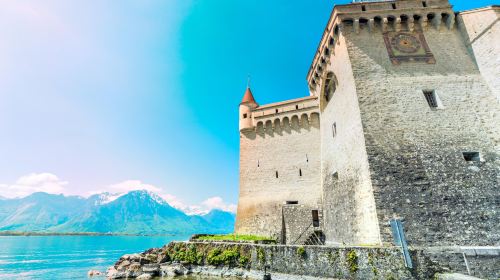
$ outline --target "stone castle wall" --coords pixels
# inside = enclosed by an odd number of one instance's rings
[[[320,157],[319,116],[314,98],[309,98],[303,102],[307,104],[314,100],[313,106],[308,107],[301,103],[295,104],[281,104],[275,108],[271,106],[263,106],[252,113],[256,125],[254,129],[240,131],[240,192],[237,215],[236,232],[240,234],[252,234],[275,237],[281,239],[283,227],[283,217],[282,208],[285,203],[293,201],[310,209],[319,209],[321,201],[320,173]],[[291,110],[283,110],[290,106]]]
[[[500,6],[489,7],[460,13],[457,21],[463,36],[465,39],[465,43],[474,57],[484,78],[492,91],[496,94],[499,101],[500,99],[500,69]]]
[[[240,195],[236,232],[278,237],[287,242],[305,230],[310,221],[307,213],[314,209],[322,210],[322,227],[327,243],[366,244],[393,243],[388,220],[395,218],[403,220],[409,245],[486,245],[499,244],[500,237],[499,194],[499,161],[500,125],[498,45],[498,6],[455,15],[448,0],[398,0],[389,2],[363,2],[336,6],[323,35],[308,76],[311,97],[272,104],[253,109],[250,128],[240,132]],[[436,104],[431,107],[423,92],[432,93]],[[463,153],[478,152],[478,159],[467,160]],[[286,201],[297,201],[300,205],[283,208]],[[408,51],[401,51],[393,44],[407,44]],[[402,35],[406,41],[395,42],[396,35]],[[416,41],[418,51],[410,50]],[[331,93],[325,98],[325,90]]]
[[[318,92],[313,93],[321,97],[321,105],[323,109],[321,113],[322,124],[321,129],[322,183],[324,204],[325,232],[328,243],[369,244],[380,244],[380,239],[374,200],[360,114],[353,76],[345,42],[340,38],[330,59],[330,63],[327,67],[325,75],[333,72],[336,90],[331,94],[331,98],[328,103],[324,95],[324,85],[317,87]]]
[[[361,26],[358,35],[352,26],[346,25],[342,32],[346,39],[356,87],[378,217],[383,241],[392,242],[388,220],[392,218],[404,219],[408,239],[411,244],[441,245],[462,244],[486,245],[499,242],[500,223],[497,206],[499,198],[498,187],[498,154],[495,148],[498,144],[500,116],[500,108],[494,95],[481,75],[458,30],[454,26],[449,30],[443,23],[440,28],[430,25],[424,27],[423,33],[435,58],[435,64],[420,62],[405,62],[394,66],[388,56],[381,31],[368,31],[367,27]],[[443,108],[430,109],[423,94],[423,90],[435,90]],[[480,151],[482,158],[480,162],[465,162],[462,152]]]

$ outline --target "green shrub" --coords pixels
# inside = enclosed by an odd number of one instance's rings
[[[202,264],[204,256],[203,252],[197,252],[196,246],[192,244],[186,247],[187,246],[182,246],[182,244],[176,244],[169,252],[170,259],[174,261],[185,262],[187,262],[191,264]]]
[[[266,262],[266,258],[264,250],[261,248],[257,248],[257,258],[261,264],[264,264]]]
[[[242,255],[241,255],[239,259],[239,266],[242,267],[247,267],[248,263],[249,265],[250,259],[250,258],[246,256]]]
[[[375,276],[377,276],[378,275],[378,271],[375,265],[374,260],[373,254],[370,251],[368,254],[368,263],[371,268],[371,269]]]
[[[297,248],[296,252],[298,256],[302,258],[306,257],[306,252],[304,248],[304,247],[301,246]]]
[[[238,249],[238,248],[234,247],[236,248],[229,249],[222,251],[220,249],[216,248],[210,251],[207,256],[207,262],[212,265],[218,266],[223,264],[226,265],[236,265],[239,260],[240,256]]]
[[[196,255],[196,264],[200,265],[203,264],[204,255],[203,252],[198,252]]]
[[[207,262],[212,265],[220,265],[220,258],[221,250],[217,248],[215,248],[208,253],[207,258]]]
[[[346,259],[349,269],[349,271],[353,274],[357,272],[358,268],[358,257],[355,251],[353,250],[351,250],[347,255],[347,259]]]

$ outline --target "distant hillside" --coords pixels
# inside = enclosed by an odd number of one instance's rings
[[[105,193],[96,195],[86,198],[71,196],[53,195],[45,193],[36,193],[21,199],[6,199],[0,200],[0,231],[47,232],[63,233],[76,232],[119,233],[136,234],[170,234],[211,233],[229,233],[233,231],[235,220],[235,214],[218,210],[213,210],[209,213],[204,215],[189,215],[171,206],[160,197],[153,193],[146,191],[133,191],[126,194],[120,195]]]

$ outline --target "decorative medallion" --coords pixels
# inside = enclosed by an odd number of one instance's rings
[[[391,32],[393,31],[383,33],[385,43],[392,63],[398,65],[402,62],[414,62],[412,61],[425,62],[431,64],[435,63],[434,57],[427,44],[424,36],[421,31],[407,32],[409,31],[399,32]]]

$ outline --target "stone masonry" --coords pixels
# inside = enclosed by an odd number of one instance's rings
[[[409,245],[430,246],[477,245],[500,245],[499,189],[500,169],[498,159],[500,151],[500,49],[499,6],[494,6],[455,14],[448,0],[398,0],[378,2],[360,2],[335,6],[321,40],[307,77],[311,97],[260,106],[256,103],[249,88],[240,107],[240,197],[237,216],[236,232],[272,236],[286,243],[308,230],[312,220],[311,211],[319,210],[321,214],[320,228],[329,244],[341,243],[355,245],[392,243],[392,237],[388,221],[395,218],[403,221]]]

